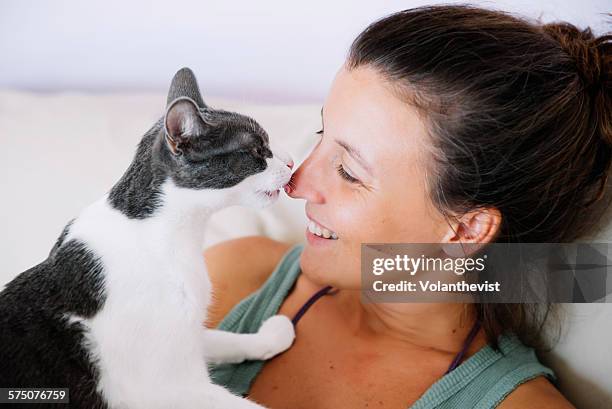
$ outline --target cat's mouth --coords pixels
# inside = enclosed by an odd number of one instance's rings
[[[257,193],[267,198],[274,199],[276,199],[279,195],[281,189],[284,189],[285,185],[280,185],[282,186],[278,186],[275,188],[263,190],[257,190]]]

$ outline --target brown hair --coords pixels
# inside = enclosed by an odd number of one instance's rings
[[[480,208],[495,207],[502,213],[502,220],[496,242],[564,243],[576,240],[596,226],[609,202],[601,203],[612,161],[612,33],[596,37],[589,28],[582,30],[566,22],[543,24],[505,12],[464,5],[439,5],[418,7],[393,14],[371,24],[353,41],[347,60],[348,70],[367,65],[377,70],[405,100],[417,108],[425,120],[432,143],[431,162],[427,165],[428,183],[433,202],[446,217]],[[527,304],[477,304],[477,313],[491,344],[495,346],[500,333],[515,332],[527,346],[542,346],[542,327],[552,307]]]

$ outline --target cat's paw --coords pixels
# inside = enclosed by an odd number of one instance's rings
[[[295,331],[294,326],[290,319],[283,315],[276,315],[269,318],[263,323],[258,332],[260,349],[259,359],[266,360],[288,349],[291,345],[295,337]]]

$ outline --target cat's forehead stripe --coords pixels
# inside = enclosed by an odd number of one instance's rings
[[[213,111],[218,115],[223,118],[230,123],[235,123],[242,124],[247,126],[249,131],[254,135],[260,135],[260,142],[266,146],[269,142],[266,132],[261,127],[255,120],[249,117],[235,112],[222,110]]]

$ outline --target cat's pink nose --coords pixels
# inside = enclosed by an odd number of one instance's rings
[[[293,160],[290,159],[288,163],[287,162],[287,166],[291,169],[293,168],[294,164]]]

